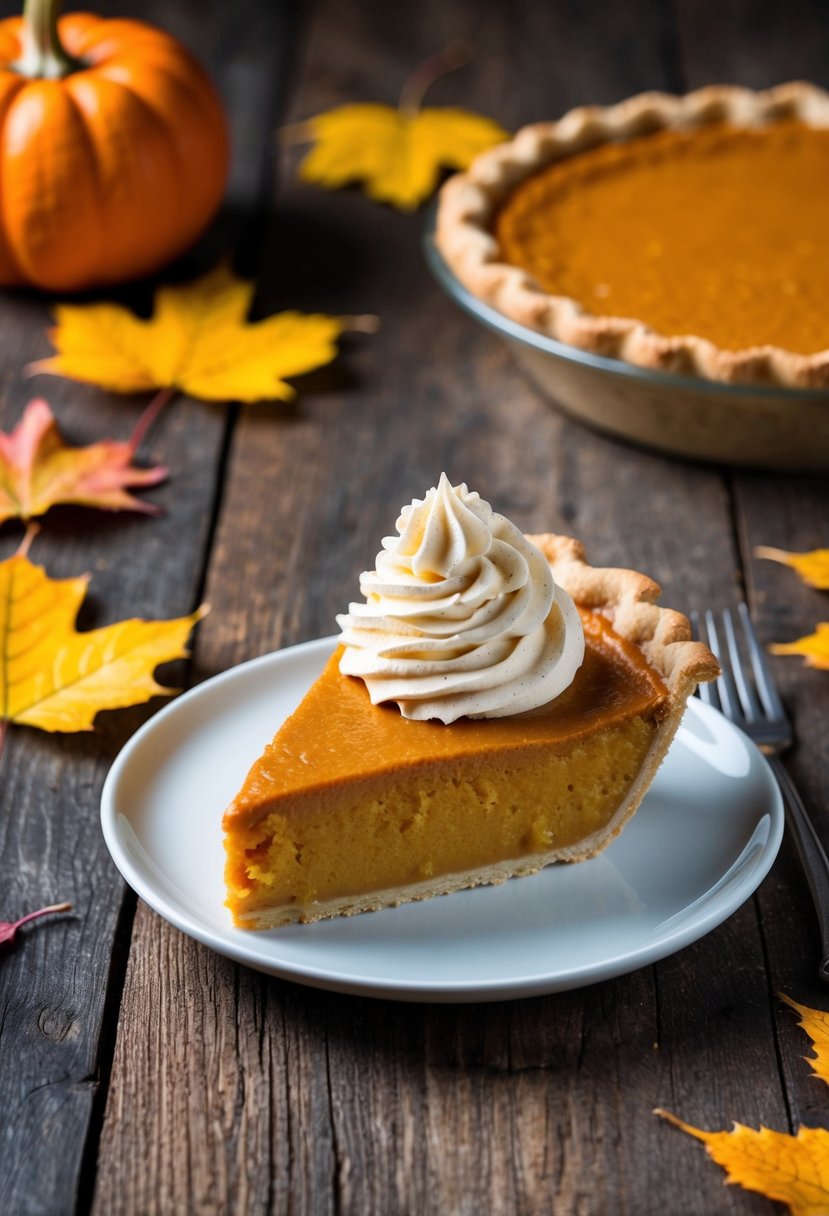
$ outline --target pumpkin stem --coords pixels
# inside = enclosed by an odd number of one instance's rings
[[[59,79],[85,65],[67,53],[61,42],[58,30],[58,17],[61,7],[61,0],[25,0],[23,10],[23,36],[21,57],[10,66],[17,72],[30,78],[49,79]]]

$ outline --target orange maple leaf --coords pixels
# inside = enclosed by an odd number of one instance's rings
[[[829,590],[829,548],[821,548],[805,552],[791,552],[767,546],[758,546],[754,549],[755,556],[787,565],[795,570],[808,585],[820,590]]]
[[[204,277],[187,284],[160,287],[156,292],[152,317],[143,319],[115,303],[56,306],[56,326],[48,333],[58,353],[28,366],[31,373],[57,374],[120,393],[178,389],[202,400],[252,402],[271,399],[291,400],[297,393],[285,380],[329,363],[337,355],[337,341],[344,329],[376,329],[376,318],[341,318],[287,311],[253,322],[247,320],[254,296],[254,283],[239,279],[222,265]]]
[[[789,643],[775,643],[770,645],[769,650],[776,655],[801,655],[804,659],[804,665],[823,670],[829,670],[829,622],[818,622],[814,633],[807,635]]]
[[[26,521],[39,516],[57,504],[75,504],[115,511],[127,509],[150,514],[158,514],[160,509],[129,494],[127,487],[156,485],[168,475],[162,465],[140,470],[132,464],[136,447],[136,435],[128,442],[105,440],[83,447],[72,447],[64,444],[51,409],[45,400],[36,399],[29,402],[18,425],[9,433],[0,432],[0,524],[15,517]]]
[[[404,87],[397,107],[376,103],[353,103],[339,106],[308,119],[284,133],[290,141],[315,143],[300,165],[300,178],[333,190],[355,181],[361,182],[368,196],[406,211],[413,210],[436,189],[441,169],[466,169],[479,153],[507,138],[507,131],[490,118],[456,107],[420,108],[425,91],[437,78],[469,61],[469,51],[459,43],[419,65]]]
[[[795,1135],[778,1132],[762,1126],[757,1130],[735,1122],[731,1131],[706,1131],[688,1124],[672,1113],[659,1108],[654,1113],[705,1144],[709,1155],[726,1170],[726,1180],[788,1205],[793,1216],[826,1216],[829,1211],[829,1130],[800,1126]],[[801,1026],[811,1036],[816,1055],[807,1058],[815,1074],[829,1084],[829,1014],[800,1005],[783,994],[782,999],[799,1013]]]
[[[25,550],[28,539],[20,551],[0,564],[0,720],[32,726],[47,731],[73,732],[92,729],[98,711],[135,705],[155,695],[176,691],[160,685],[153,676],[155,666],[187,655],[186,642],[195,624],[208,610],[204,607],[185,617],[161,621],[125,620],[97,629],[78,633],[74,622],[87,590],[88,576],[55,580],[28,559]]]

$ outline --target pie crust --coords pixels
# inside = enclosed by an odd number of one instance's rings
[[[660,585],[645,575],[628,569],[592,567],[586,560],[583,545],[572,538],[549,533],[528,536],[546,556],[557,583],[565,589],[579,606],[606,617],[614,631],[641,651],[651,668],[659,674],[667,691],[658,726],[645,761],[627,797],[608,826],[598,840],[586,842],[590,847],[566,856],[565,860],[582,860],[603,850],[619,832],[638,807],[666,754],[680,724],[688,700],[699,684],[713,681],[721,673],[717,661],[706,645],[692,639],[691,625],[687,617],[677,611],[659,606]]]
[[[593,315],[572,297],[548,294],[530,272],[502,261],[499,247],[491,228],[497,208],[522,181],[556,161],[608,142],[623,140],[664,129],[692,129],[711,123],[727,123],[741,129],[757,128],[775,120],[796,119],[812,127],[829,128],[829,93],[809,83],[793,82],[760,92],[734,86],[709,86],[680,97],[656,92],[643,93],[610,107],[589,106],[572,110],[559,121],[526,126],[510,141],[490,149],[476,159],[469,170],[450,179],[441,192],[437,216],[436,243],[447,264],[469,291],[514,321],[568,345],[647,368],[726,382],[814,389],[829,386],[829,349],[805,355],[771,345],[757,345],[738,350],[724,349],[708,339],[693,335],[663,336],[636,318]]]
[[[380,792],[392,826],[407,813],[395,805],[395,783],[403,780],[408,788],[431,790],[448,769],[450,776],[439,786],[441,810],[454,815],[458,781],[467,774],[473,785],[504,764],[504,732],[508,732],[511,753],[522,749],[532,766],[543,760],[548,743],[518,718],[464,724],[448,758],[443,745],[457,729],[456,725],[440,726],[440,746],[432,754],[428,724],[406,723],[392,710],[371,706],[368,697],[355,696],[357,681],[339,674],[334,660],[307,696],[343,696],[343,709],[321,721],[299,710],[274,738],[225,814],[228,902],[238,926],[257,929],[373,910],[535,872],[554,861],[579,861],[595,855],[610,843],[638,807],[679,725],[686,701],[698,682],[713,679],[719,670],[708,648],[692,640],[689,622],[682,614],[657,606],[658,585],[634,571],[589,567],[580,544],[569,538],[547,534],[531,537],[549,560],[555,578],[583,608],[606,620],[647,671],[655,673],[658,693],[642,712],[648,738],[636,771],[626,778],[619,801],[602,814],[599,830],[575,831],[566,845],[528,850],[485,864],[462,864],[390,886],[385,882],[367,883],[347,894],[301,896],[271,885],[283,854],[305,864],[314,843],[280,844],[286,814],[301,832],[316,828],[327,850],[329,839],[337,842],[339,865],[348,876],[349,855],[340,821],[345,796],[349,815],[358,816],[374,795],[362,793],[368,780]],[[562,755],[584,756],[583,741],[607,734],[615,763],[624,765],[621,739],[611,715],[575,732],[572,743],[554,737],[553,744]],[[388,732],[372,735],[381,751],[368,751],[355,714],[374,722],[394,713]],[[406,754],[394,749],[402,734],[419,741]],[[440,857],[440,835],[432,824],[436,856]],[[272,878],[268,881],[256,875],[264,866]],[[591,771],[584,774],[586,782],[597,780]],[[337,751],[345,757],[346,776]],[[268,863],[272,848],[279,850]]]

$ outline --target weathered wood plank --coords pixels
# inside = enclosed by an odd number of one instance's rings
[[[101,840],[97,812],[100,787],[111,759],[148,711],[143,709],[105,718],[93,737],[52,737],[25,730],[11,730],[3,760],[2,802],[3,914],[9,916],[59,898],[72,900],[76,913],[60,925],[42,926],[0,968],[3,1050],[0,1054],[0,1089],[6,1151],[14,1166],[0,1179],[0,1208],[17,1213],[69,1210],[98,1083],[98,1044],[109,982],[118,982],[111,955],[123,890]],[[163,450],[171,468],[170,482],[153,496],[169,513],[160,520],[96,518],[91,512],[54,513],[33,547],[33,557],[57,577],[92,570],[90,605],[82,616],[86,626],[138,613],[149,617],[179,615],[191,609],[198,585],[214,487],[205,475],[222,443],[222,420],[182,401],[152,436],[154,455]],[[46,390],[67,431],[78,442],[103,434],[126,434],[137,407],[110,402],[92,390],[55,383]],[[3,300],[3,327],[17,339],[2,348],[8,387],[4,395],[4,422],[11,423],[31,389],[20,380],[20,364],[44,350],[45,310],[39,305],[16,306]],[[4,556],[15,548],[20,529],[5,527]],[[192,549],[182,553],[179,542],[183,534],[192,539]]]
[[[829,483],[824,476],[759,472],[738,472],[729,480],[748,597],[762,642],[788,640],[813,630],[816,621],[826,617],[825,596],[802,586],[793,572],[753,557],[754,546],[763,544],[798,550],[826,544],[829,515]],[[680,54],[690,87],[718,80],[762,88],[789,79],[810,79],[825,86],[829,83],[826,52],[829,35],[819,7],[810,3],[753,5],[747,0],[732,0],[725,4],[707,2],[678,5]],[[829,1104],[823,1086],[814,1080],[803,1058],[807,1042],[790,1012],[779,1004],[775,994],[784,992],[807,1004],[826,1009],[827,993],[817,981],[818,943],[808,890],[792,845],[786,840],[777,863],[756,898],[761,923],[770,994],[792,1128],[802,1122],[829,1127]],[[791,756],[791,769],[811,807],[824,844],[829,846],[829,783],[829,739],[825,728],[829,715],[829,684],[816,673],[804,672],[798,660],[772,659],[773,669],[797,725],[798,746]],[[727,1119],[745,1119],[744,1111],[733,1109],[723,1113]],[[783,1130],[786,1123],[772,1123]],[[718,595],[710,603],[722,603]]]
[[[652,1117],[659,1104],[714,1127],[733,1116],[784,1126],[786,1117],[775,1054],[769,996],[755,908],[750,904],[715,933],[657,967],[588,990],[506,1006],[406,1007],[321,994],[235,970],[138,908],[102,1147],[96,1211],[109,1214],[180,1210],[299,1213],[658,1212],[708,1213],[771,1212],[771,1205],[729,1188],[699,1150]],[[244,411],[234,437],[207,589],[215,610],[199,637],[196,664],[202,675],[281,645],[327,633],[404,499],[433,483],[441,468],[479,488],[526,529],[569,529],[585,539],[595,560],[638,565],[666,583],[666,600],[684,606],[738,596],[740,560],[732,528],[728,485],[716,471],[667,461],[596,436],[561,418],[527,385],[497,341],[457,314],[429,278],[418,252],[420,220],[375,207],[354,190],[331,196],[288,183],[262,261],[262,304],[379,313],[384,326],[375,339],[353,341],[340,365],[309,378],[298,406],[278,417],[267,407]],[[434,102],[467,104],[513,124],[560,111],[575,102],[616,99],[644,87],[681,87],[674,31],[665,6],[476,5],[459,2],[411,10],[344,3],[321,5],[293,115],[298,119],[344,99],[393,100],[413,63],[456,37],[473,37],[478,55],[469,70],[434,87]]]
[[[828,80],[829,31],[822,6],[814,0],[797,0],[793,3],[774,0],[759,5],[749,0],[676,0],[679,56],[687,79],[687,88],[712,83],[736,83],[752,88],[764,88],[789,80],[810,80],[825,86]]]
[[[736,480],[735,494],[749,577],[750,600],[762,641],[788,641],[812,632],[818,620],[826,620],[826,594],[804,586],[792,570],[751,556],[760,543],[799,551],[826,545],[829,515],[826,477],[743,475]],[[815,975],[820,954],[812,902],[793,847],[787,840],[775,867],[759,896],[771,991],[787,993],[802,1003],[821,1009],[829,1008],[829,995]],[[772,668],[795,724],[797,744],[786,759],[815,822],[825,848],[829,849],[829,741],[826,726],[829,719],[829,683],[822,672],[805,670],[798,658],[770,658]],[[794,1123],[829,1126],[829,1096],[803,1061],[807,1041],[790,1011],[781,1006],[777,1009],[780,1050],[787,1082],[788,1097]]]
[[[0,1097],[4,1167],[0,1181],[0,1210],[17,1215],[70,1212],[89,1203],[82,1171],[85,1150],[93,1163],[101,1106],[97,1097],[109,1066],[134,903],[111,864],[99,830],[98,807],[101,784],[113,756],[152,709],[141,708],[104,718],[93,736],[51,737],[32,731],[11,731],[3,761],[0,822],[3,883],[1,915],[9,917],[59,898],[71,900],[76,911],[60,923],[32,927],[21,946],[0,965]],[[199,594],[226,425],[226,412],[180,399],[156,428],[142,453],[170,465],[170,481],[151,495],[167,512],[160,520],[77,511],[52,512],[32,550],[53,576],[93,572],[89,606],[81,614],[85,627],[130,615],[175,616],[191,610]],[[25,381],[22,368],[29,360],[47,353],[48,302],[20,293],[0,300],[0,408],[4,427],[16,421],[28,396],[47,394],[69,439],[80,444],[108,435],[126,437],[143,404],[57,380]],[[252,148],[258,133],[259,151],[234,179],[239,203],[251,187],[270,135],[270,117],[261,111],[262,92],[274,86],[262,60],[271,51],[255,38],[245,46],[238,37],[245,9],[267,26],[263,8],[244,4],[206,14],[203,5],[145,5],[143,15],[162,24],[169,15],[204,61],[211,61],[234,106],[234,117]],[[237,75],[244,63],[261,65],[247,111]],[[7,524],[0,537],[3,557],[14,550],[22,530]],[[223,43],[226,30],[234,32],[236,57],[231,60]],[[174,683],[185,674],[180,669],[171,673]],[[135,6],[111,5],[112,12]]]

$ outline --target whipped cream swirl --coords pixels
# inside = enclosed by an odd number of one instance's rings
[[[570,685],[584,657],[584,638],[579,616],[571,597],[556,585],[545,555],[508,520],[464,484],[453,487],[444,473],[437,486],[402,510],[396,525],[399,536],[383,538],[375,570],[361,574],[360,589],[367,602],[349,604],[349,614],[336,617],[344,649],[339,670],[364,679],[373,704],[395,701],[404,717],[421,720],[437,718],[448,724],[461,717],[502,717],[524,712],[550,702]]]

